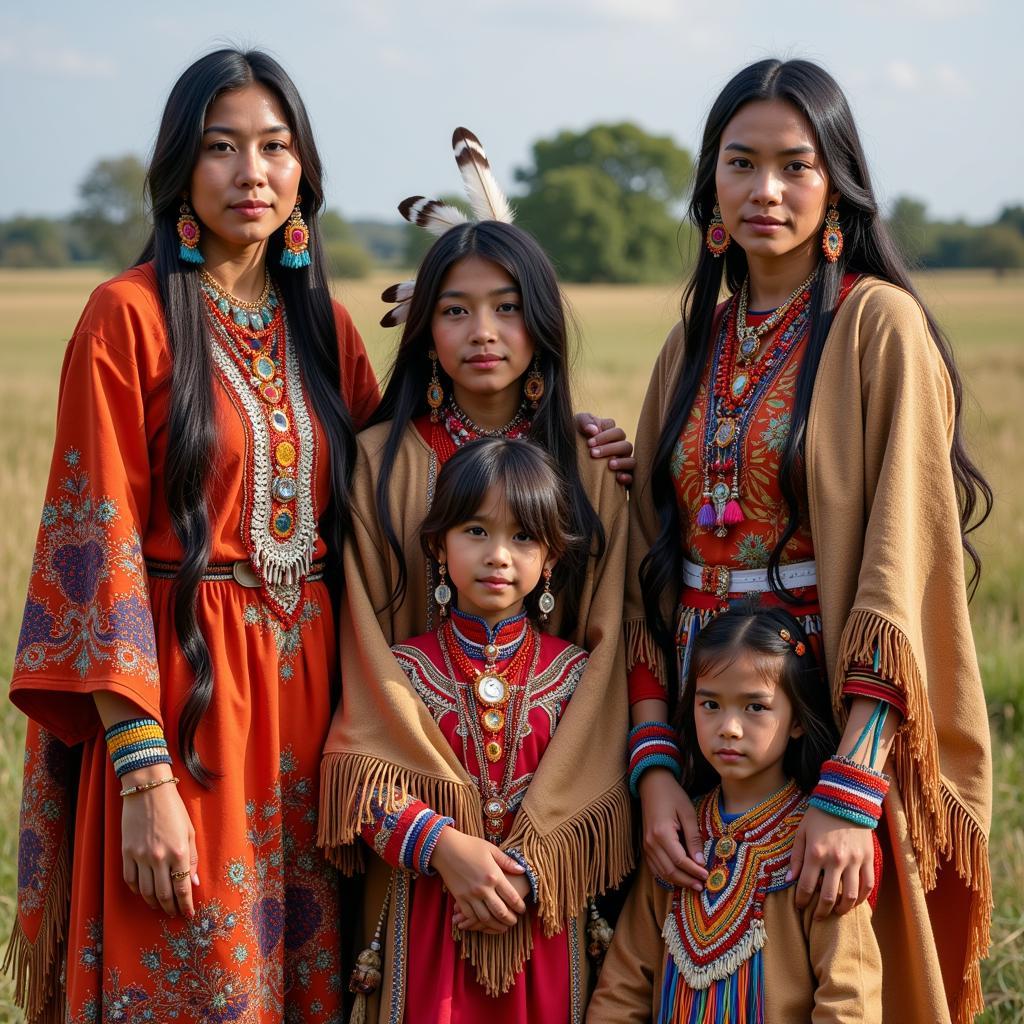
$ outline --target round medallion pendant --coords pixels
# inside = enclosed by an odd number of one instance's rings
[[[508,812],[508,808],[506,803],[500,796],[492,796],[485,801],[484,806],[484,812],[488,818],[496,820],[500,828],[500,819],[504,817]]]
[[[720,421],[715,434],[715,444],[721,448],[727,447],[732,441],[736,432],[736,421],[732,419],[727,418]]]
[[[479,698],[483,703],[490,705],[496,705],[504,703],[507,699],[507,692],[506,685],[503,679],[496,675],[490,674],[481,674],[476,681],[476,691]]]
[[[280,432],[286,432],[289,428],[289,420],[287,415],[283,410],[275,409],[271,414],[271,423],[274,429]]]
[[[735,398],[742,395],[747,385],[749,378],[747,373],[741,372],[735,376],[732,386],[732,392]]]
[[[550,614],[553,610],[555,606],[555,597],[548,591],[543,591],[538,600],[538,609],[544,614]]]
[[[297,492],[297,486],[296,482],[293,478],[281,476],[274,479],[273,488],[273,493],[275,498],[280,501],[290,502],[295,499]]]
[[[272,530],[276,536],[283,539],[290,535],[294,526],[294,519],[292,513],[286,509],[277,509],[272,518]]]
[[[716,855],[722,859],[727,860],[732,856],[736,849],[736,844],[734,840],[731,836],[723,836],[717,842],[715,848]]]
[[[288,467],[294,464],[296,457],[296,451],[294,446],[291,442],[283,441],[276,446],[275,451],[275,457],[278,464],[283,467]]]
[[[276,365],[272,359],[265,355],[259,355],[252,361],[252,368],[255,375],[261,380],[268,383],[273,381],[276,377],[277,371]]]
[[[486,744],[486,755],[489,762],[494,763],[501,759],[503,752],[502,746],[499,742],[492,740]]]
[[[447,584],[442,583],[437,586],[434,591],[434,598],[436,603],[443,607],[449,604],[452,598],[452,592],[450,588]]]
[[[706,880],[705,884],[708,890],[714,893],[720,892],[726,885],[728,881],[728,874],[724,867],[718,866],[711,871]]]
[[[499,652],[497,646],[492,643],[487,643],[483,648],[483,653],[486,660],[492,663],[497,657]]]
[[[759,346],[758,338],[748,337],[742,341],[739,348],[739,352],[742,359],[747,360],[751,359],[755,354]]]
[[[271,404],[276,404],[280,402],[282,398],[282,394],[276,383],[265,383],[260,386],[260,392],[265,401]]]
[[[723,504],[729,499],[729,486],[723,482],[719,482],[713,486],[711,493],[714,504]]]
[[[492,708],[482,715],[482,726],[489,732],[495,733],[501,731],[504,726],[504,713],[500,710]]]

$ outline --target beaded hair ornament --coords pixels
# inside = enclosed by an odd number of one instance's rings
[[[510,223],[514,221],[514,213],[494,175],[482,145],[476,135],[464,127],[459,127],[453,132],[452,147],[473,214],[477,221],[489,220]],[[411,196],[400,202],[398,209],[405,219],[439,237],[460,224],[468,222],[469,218],[459,209],[442,201],[418,196]],[[397,304],[379,321],[383,327],[391,327],[403,323],[407,318],[415,284],[415,279],[394,284],[383,291],[382,298],[384,302]]]
[[[779,637],[786,642],[793,650],[798,657],[802,657],[806,651],[806,647],[804,643],[794,638],[788,629],[783,628],[779,630]]]

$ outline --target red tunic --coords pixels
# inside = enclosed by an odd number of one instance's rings
[[[184,770],[177,744],[178,720],[193,677],[179,649],[173,623],[172,583],[150,565],[181,559],[164,496],[171,358],[153,267],[134,268],[94,291],[69,344],[61,378],[55,447],[12,682],[11,699],[33,719],[28,731],[19,859],[19,915],[15,941],[30,946],[35,975],[49,963],[45,946],[55,924],[67,935],[67,1021],[168,1021],[201,1024],[233,1020],[267,1024],[293,1019],[326,1024],[341,1019],[340,907],[336,877],[315,847],[319,761],[337,678],[332,602],[324,583],[312,579],[269,602],[265,590],[243,587],[231,578],[199,584],[195,610],[214,664],[214,697],[195,738],[205,764],[223,774],[207,792]],[[182,798],[197,835],[199,885],[192,922],[148,908],[122,881],[120,786],[109,761],[92,693],[118,693],[163,724]],[[275,438],[215,351],[214,410],[217,434],[210,484],[211,564],[250,559],[260,509],[272,509],[266,474],[255,464]],[[330,497],[323,433],[312,412],[294,358],[281,352],[288,397],[285,406],[297,442],[295,515],[311,530],[317,560],[326,552],[315,526]],[[335,307],[343,393],[357,423],[367,418],[378,400],[376,383],[359,336],[345,310]],[[71,863],[67,835],[71,795],[78,786]]]
[[[557,1023],[581,1020],[580,963],[574,923],[548,938],[531,906],[533,950],[514,986],[504,995],[490,998],[478,983],[470,961],[462,959],[450,929],[454,902],[420,853],[429,830],[445,826],[423,803],[411,797],[401,810],[388,816],[378,813],[375,822],[362,830],[365,841],[403,876],[403,884],[419,873],[406,891],[405,928],[396,927],[396,948],[386,953],[393,960],[404,956],[407,967],[404,1020],[410,1024],[530,1024],[537,1021]],[[507,836],[520,803],[588,660],[585,651],[555,637],[539,634],[539,644],[518,682],[511,678],[511,697],[504,709],[505,724],[499,734],[503,755],[493,762],[479,754],[486,738],[478,720],[487,708],[474,698],[472,685],[445,656],[437,633],[429,633],[393,647],[396,657],[462,764],[486,794],[492,781],[509,805],[499,833]],[[484,622],[454,610],[451,616],[461,635],[473,645],[488,642]],[[521,615],[501,625],[491,638],[498,645],[514,644],[529,626]],[[514,651],[496,663],[499,670],[506,669],[515,656]],[[471,658],[476,668],[483,668],[483,657]]]

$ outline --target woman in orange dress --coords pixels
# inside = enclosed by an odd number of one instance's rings
[[[327,582],[340,552],[355,429],[376,407],[379,389],[349,314],[330,300],[316,221],[322,197],[320,162],[301,100],[284,71],[263,53],[221,50],[198,60],[177,82],[168,101],[148,178],[155,228],[141,263],[94,291],[68,346],[61,378],[55,449],[13,673],[11,698],[29,717],[18,868],[19,907],[8,958],[29,1021],[338,1022],[342,1019],[340,922],[337,880],[315,847],[319,762],[337,684],[335,620]]]

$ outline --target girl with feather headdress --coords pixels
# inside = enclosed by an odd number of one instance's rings
[[[380,410],[360,437],[353,481],[352,528],[344,559],[346,590],[339,613],[343,695],[326,744],[322,765],[320,842],[343,869],[354,870],[366,856],[368,871],[364,939],[378,938],[361,956],[352,984],[360,991],[357,1020],[368,1012],[382,1021],[437,1020],[442,997],[452,1020],[472,1020],[482,997],[495,1021],[581,1020],[585,987],[582,924],[592,896],[617,883],[631,866],[628,795],[624,785],[625,680],[619,641],[626,534],[626,493],[579,434],[571,412],[565,313],[552,265],[533,237],[513,225],[475,137],[460,128],[453,142],[464,173],[472,180],[479,223],[418,197],[401,204],[409,219],[430,223],[441,236],[425,257],[414,285],[388,291],[400,308],[389,319],[405,325]],[[418,533],[434,497],[439,470],[458,449],[485,435],[520,438],[544,448],[562,473],[570,532],[584,542],[558,560],[553,581],[559,595],[549,630],[591,653],[549,748],[499,845],[486,842],[483,796],[392,653],[391,644],[428,633],[436,626],[449,587],[438,563],[423,554]],[[360,845],[362,829],[372,823],[371,798],[395,829],[424,827],[401,816],[411,797],[474,839],[473,870],[494,879],[520,871],[504,851],[515,847],[537,882],[537,912],[545,937],[555,937],[562,969],[546,961],[560,981],[541,1019],[524,969],[534,953],[533,934],[522,916],[507,930],[488,921],[458,930],[455,956],[436,963],[436,945],[408,927],[417,912],[416,865],[395,867]],[[379,1008],[361,994],[382,979]],[[418,848],[419,831],[409,832],[404,845]],[[374,849],[404,847],[392,837]],[[418,1001],[429,987],[431,1006]],[[434,928],[450,934],[450,920]]]

